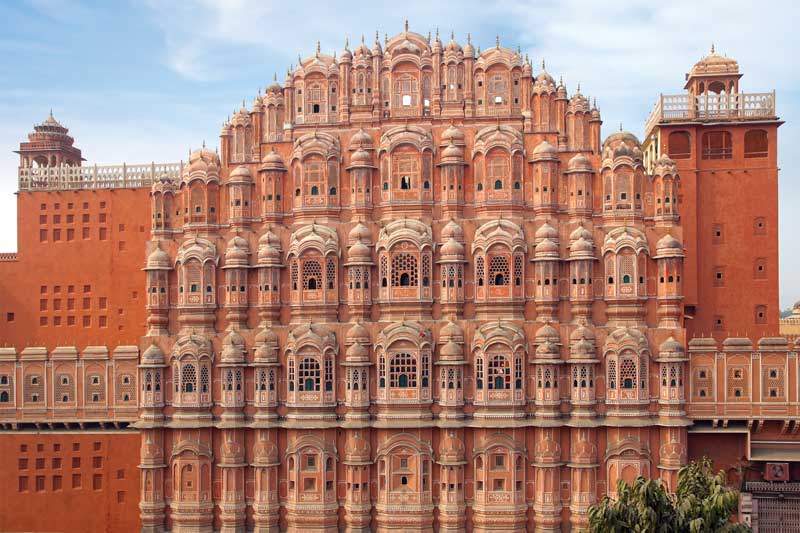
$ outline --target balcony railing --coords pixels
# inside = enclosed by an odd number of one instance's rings
[[[179,180],[183,169],[183,162],[178,163],[159,163],[106,166],[67,166],[19,168],[19,191],[46,190],[52,191],[63,190],[130,188],[150,187],[154,181],[164,176],[175,181]]]
[[[687,94],[679,95],[661,95],[659,99],[645,124],[645,136],[649,135],[657,123],[696,121],[747,120],[758,120],[776,118],[775,91],[768,93],[743,93],[719,94],[707,93],[697,96]]]

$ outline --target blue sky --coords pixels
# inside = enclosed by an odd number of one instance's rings
[[[319,39],[324,52],[341,51],[346,37],[356,44],[364,33],[370,43],[376,30],[391,35],[400,32],[407,17],[411,29],[424,34],[439,28],[444,40],[452,30],[463,45],[469,31],[476,46],[490,47],[498,34],[503,44],[527,52],[537,65],[543,56],[551,73],[563,76],[571,92],[579,81],[583,93],[596,98],[604,119],[603,136],[617,129],[620,123],[641,137],[644,122],[659,93],[682,93],[683,76],[714,42],[718,51],[738,60],[744,76],[740,86],[744,92],[777,91],[778,114],[787,122],[780,130],[780,186],[781,306],[787,306],[800,297],[800,238],[796,235],[800,201],[800,162],[790,156],[800,140],[800,73],[793,55],[800,45],[796,22],[800,17],[800,3],[788,1],[672,1],[663,3],[630,1],[419,1],[359,3],[257,0],[158,0],[99,2],[69,0],[3,1],[0,5],[0,223],[0,251],[16,250],[15,196],[18,159],[12,150],[52,107],[56,117],[68,126],[89,163],[107,164],[178,161],[204,141],[216,147],[222,120],[245,99],[249,106],[259,87],[267,87],[276,71],[280,81],[299,54],[311,55]]]

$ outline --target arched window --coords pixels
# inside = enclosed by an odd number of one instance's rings
[[[732,145],[731,134],[726,131],[711,131],[703,134],[702,141],[702,159],[728,159],[732,158]]]
[[[750,130],[745,133],[745,158],[755,158],[766,157],[768,154],[768,139],[766,130]]]
[[[620,364],[620,383],[622,389],[634,389],[636,386],[636,363],[634,360],[627,358],[623,358]]]
[[[315,359],[310,357],[305,357],[300,363],[298,367],[298,390],[302,392],[305,391],[320,391],[321,385],[321,374],[319,362]]]
[[[402,75],[394,82],[394,107],[413,107],[417,105],[418,99],[418,83],[416,79],[409,75]]]
[[[508,258],[504,256],[494,256],[490,258],[490,274],[489,281],[491,286],[504,286],[509,285],[510,279],[510,275]]]
[[[390,362],[390,386],[394,388],[413,388],[417,386],[417,360],[413,355],[406,353],[397,353],[392,356]]]
[[[419,183],[419,162],[417,154],[413,153],[396,153],[392,155],[393,176],[395,177],[397,189],[402,190],[411,190],[415,183]]]
[[[668,141],[668,154],[671,159],[688,159],[691,155],[691,143],[690,134],[685,131],[677,131],[669,134]]]
[[[197,387],[197,376],[196,369],[194,365],[190,363],[187,364],[182,367],[182,391],[186,393],[191,393],[195,391]]]
[[[488,372],[488,389],[493,390],[507,390],[511,388],[510,364],[508,358],[503,355],[493,355],[489,361]]]
[[[406,253],[398,253],[392,259],[392,287],[406,287],[410,286],[414,287],[418,286],[418,266],[417,259],[414,255]]]
[[[0,403],[8,403],[9,401],[9,394],[7,391],[3,391],[1,392],[0,393]]]

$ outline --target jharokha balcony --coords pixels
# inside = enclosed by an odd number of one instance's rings
[[[776,119],[775,91],[767,93],[706,93],[696,96],[691,94],[661,95],[647,121],[645,127],[645,138],[649,135],[656,125],[674,122],[691,122],[738,121],[767,120]]]

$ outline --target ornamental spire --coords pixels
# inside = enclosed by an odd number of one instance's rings
[[[500,42],[499,35],[496,35],[496,48],[499,49],[500,47]]]
[[[408,19],[405,19],[405,33],[408,33],[409,29],[409,23]]]

